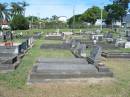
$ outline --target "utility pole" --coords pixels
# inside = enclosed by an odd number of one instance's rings
[[[73,2],[73,26],[72,29],[73,27],[73,31],[74,33],[75,25],[75,0]]]
[[[101,26],[100,30],[102,31],[103,27],[102,22],[103,24],[103,9],[101,7]]]

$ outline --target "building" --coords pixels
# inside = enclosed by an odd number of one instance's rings
[[[63,16],[60,16],[58,19],[58,20],[63,22],[67,22],[67,17]]]
[[[7,20],[3,19],[4,20],[0,20],[0,24],[2,29],[10,29],[10,28],[9,24]]]

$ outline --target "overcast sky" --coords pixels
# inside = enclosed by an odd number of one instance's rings
[[[25,1],[30,4],[26,9],[26,16],[33,15],[38,16],[42,18],[47,17],[51,17],[53,15],[61,16],[65,16],[69,18],[70,17],[73,15],[73,6],[75,6],[75,14],[80,14],[82,13],[89,8],[93,6],[97,6],[102,7],[105,5],[112,3],[111,0],[24,0]],[[0,0],[0,2],[8,2],[6,3],[14,2],[18,2],[23,0],[20,0]]]

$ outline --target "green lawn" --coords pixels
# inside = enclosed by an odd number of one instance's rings
[[[103,51],[110,52],[123,52],[126,53],[124,52],[128,53],[126,52],[130,53],[130,48],[119,48],[115,49],[108,49]]]

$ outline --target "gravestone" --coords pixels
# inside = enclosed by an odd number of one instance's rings
[[[125,44],[125,48],[130,48],[130,42],[126,42]]]
[[[73,51],[74,54],[78,53],[78,51],[80,48],[80,42],[77,42],[75,48],[74,47]]]
[[[101,56],[102,50],[100,46],[94,46],[92,49],[91,54],[90,52],[90,57],[87,57],[87,61],[91,64],[98,64],[101,60]]]
[[[76,47],[77,42],[75,41],[77,40],[72,40],[71,45],[72,48]]]
[[[105,38],[113,38],[113,34],[109,32],[110,33],[107,33]]]
[[[98,41],[102,41],[103,39],[103,35],[92,35],[92,40],[94,40],[94,39]]]
[[[50,33],[46,35],[45,38],[47,40],[63,40],[63,35],[60,33]]]
[[[130,42],[130,35],[128,38],[127,36],[127,41]]]
[[[85,58],[86,56],[86,44],[82,44],[80,45],[79,54],[80,56]]]
[[[130,37],[130,31],[128,29],[126,32],[126,37]]]
[[[116,40],[115,47],[123,47],[124,49],[125,46],[125,42],[127,41],[121,38],[120,38]]]

